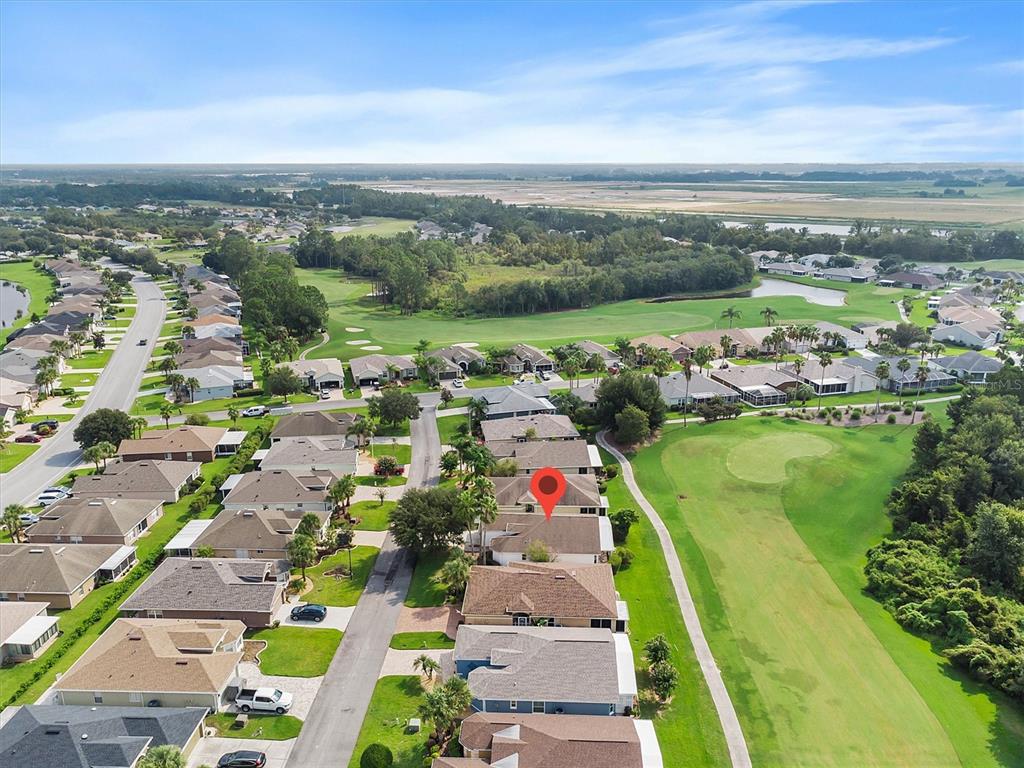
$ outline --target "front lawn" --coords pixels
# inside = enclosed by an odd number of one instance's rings
[[[66,361],[66,366],[73,370],[84,369],[101,369],[108,363],[113,353],[113,349],[108,348],[101,350],[90,349],[82,352],[81,356]]]
[[[444,605],[446,592],[444,587],[433,582],[432,578],[438,571],[448,557],[447,551],[438,553],[422,553],[418,555],[405,604],[410,607],[424,607]]]
[[[42,443],[30,444],[9,442],[11,443],[4,443],[0,452],[0,474],[8,472],[17,466],[41,447]]]
[[[225,738],[250,739],[285,740],[297,737],[302,727],[302,721],[292,715],[248,714],[248,721],[244,727],[240,728],[232,727],[238,715],[231,713],[217,713],[206,717],[204,723],[206,727],[215,729],[218,736]]]
[[[325,628],[308,628],[288,626],[256,630],[247,636],[247,640],[264,641],[267,645],[259,654],[259,667],[265,675],[299,677],[317,677],[325,674],[342,639],[343,634],[340,630]]]
[[[468,425],[469,417],[465,415],[451,415],[439,417],[437,423],[440,441],[441,445],[451,445],[457,434],[457,429],[462,425]]]
[[[390,641],[390,648],[400,650],[452,649],[455,645],[455,641],[442,632],[406,632],[395,634]]]
[[[428,734],[423,731],[411,734],[405,731],[409,718],[419,717],[418,708],[422,700],[423,689],[418,676],[387,676],[378,680],[365,717],[348,768],[359,768],[363,751],[372,743],[382,743],[390,749],[394,757],[393,768],[421,768],[426,754],[425,744]]]
[[[270,407],[276,407],[308,402],[312,402],[316,399],[306,394],[291,395],[287,403],[279,396],[260,395],[206,400],[193,403],[184,402],[175,404],[176,413],[203,413],[225,411],[233,407],[241,410],[253,405],[264,405]],[[132,415],[158,416],[163,403],[167,401],[163,392],[139,396],[134,402],[131,411]]]
[[[60,387],[90,387],[94,385],[99,375],[98,373],[67,373],[62,375],[60,382]]]
[[[395,487],[407,484],[407,479],[403,476],[392,476],[388,477],[372,475],[362,475],[354,477],[357,485],[375,487]]]
[[[368,500],[352,503],[348,511],[353,518],[361,518],[360,523],[354,527],[359,530],[383,531],[387,529],[389,511],[396,506],[396,502],[392,501],[381,502],[374,500]]]
[[[401,444],[385,444],[375,443],[373,446],[373,457],[378,458],[384,455],[394,456],[397,462],[402,465],[407,465],[411,463],[411,445]]]
[[[313,581],[314,588],[300,597],[304,602],[343,607],[356,605],[372,570],[380,549],[367,546],[355,546],[351,552],[351,558],[353,573],[351,577],[332,572],[343,566],[347,569],[349,561],[348,551],[342,550],[326,558],[318,565],[306,570],[307,577]],[[300,569],[293,569],[293,577],[298,577],[301,573]]]

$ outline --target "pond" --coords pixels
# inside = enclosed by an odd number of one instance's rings
[[[22,292],[15,284],[7,281],[1,281],[0,286],[0,325],[5,328],[10,326],[26,313],[29,303],[29,296],[27,291]]]
[[[752,297],[783,296],[801,296],[811,303],[827,306],[844,306],[846,295],[844,291],[820,287],[787,281],[768,278],[763,278],[758,286],[751,290],[748,295]]]

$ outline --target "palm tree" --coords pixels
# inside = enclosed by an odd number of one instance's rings
[[[180,400],[182,391],[185,386],[185,377],[179,373],[171,373],[166,376],[166,383],[168,391],[171,392],[176,400]]]
[[[468,415],[471,426],[479,423],[485,419],[488,411],[489,405],[486,399],[482,398],[473,398],[470,402],[468,408]]]
[[[194,398],[196,390],[201,387],[198,379],[194,377],[188,377],[185,382],[185,386],[188,390],[189,394],[190,402],[195,402]]]
[[[433,679],[434,674],[440,672],[441,668],[440,663],[427,654],[422,654],[414,660],[412,665],[414,670],[419,670],[422,675],[429,681]]]
[[[176,340],[172,339],[163,344],[163,351],[172,358],[183,352],[183,346]]]
[[[20,539],[20,535],[23,528],[23,524],[21,520],[21,516],[27,514],[27,508],[20,504],[10,504],[4,509],[3,518],[3,524],[7,529],[11,537],[12,542],[17,543]]]
[[[734,344],[733,339],[727,334],[725,334],[720,337],[719,343],[722,350],[722,356],[723,360],[729,357],[731,351]]]
[[[130,424],[132,428],[133,437],[140,438],[148,425],[146,418],[142,417],[135,417],[130,419]]]
[[[63,358],[66,357],[71,344],[63,339],[54,339],[50,344],[50,352],[59,358]]]
[[[687,425],[687,413],[689,406],[689,388],[692,375],[692,363],[689,357],[688,357],[682,361],[682,368],[685,381],[685,388],[683,414],[684,429]]]
[[[351,499],[355,492],[357,485],[355,479],[352,475],[342,475],[329,489],[329,498],[338,506],[349,507]]]
[[[165,422],[165,429],[169,429],[169,419],[173,416],[175,409],[173,405],[169,402],[163,402],[160,406],[160,416]]]
[[[106,468],[106,461],[116,454],[116,447],[111,443],[106,441],[102,441],[87,448],[83,451],[83,457],[88,461],[93,462],[97,472],[100,470],[100,463],[102,460],[104,469]]]
[[[431,579],[436,583],[444,586],[450,594],[458,596],[462,594],[467,583],[472,565],[472,557],[458,548],[451,550],[450,556]]]
[[[40,389],[40,394],[47,397],[51,391],[53,383],[58,380],[58,376],[56,370],[50,367],[40,367],[35,376],[35,383]]]
[[[662,349],[658,349],[653,352],[651,362],[653,371],[659,382],[662,377],[668,374],[674,364],[674,360],[669,352]]]
[[[281,343],[282,347],[282,351],[287,359],[291,362],[294,358],[298,353],[299,349],[299,343],[295,338],[289,335],[282,339]]]
[[[237,426],[237,421],[240,416],[240,411],[236,408],[232,406],[227,409],[227,414],[233,425],[233,426]]]
[[[730,329],[732,326],[734,321],[742,317],[742,312],[734,306],[730,306],[723,310],[720,317],[723,319],[728,319]]]
[[[165,381],[170,375],[178,366],[173,357],[166,357],[160,360],[157,367],[159,371],[165,375]]]
[[[828,351],[823,351],[818,356],[821,369],[821,377],[819,385],[818,398],[818,403],[817,412],[820,413],[821,407],[821,402],[823,391],[824,381],[826,370],[832,363],[832,356]]]
[[[918,367],[915,376],[916,381],[918,386],[917,391],[917,395],[914,404],[914,408],[911,415],[911,424],[913,424],[916,417],[917,407],[920,401],[923,385],[928,380],[929,370],[928,365],[922,362]]]
[[[891,373],[889,363],[883,359],[876,367],[875,374],[877,378],[876,393],[876,400],[875,421],[877,424],[880,408],[880,393],[883,381],[888,379]]]
[[[778,317],[778,312],[769,306],[767,306],[761,310],[760,314],[767,326],[772,326],[774,322]]]
[[[905,358],[901,358],[897,364],[897,368],[903,376],[911,369],[911,363]],[[899,392],[899,397],[901,404],[903,401],[903,381],[901,377]]]
[[[715,357],[715,349],[709,345],[702,345],[697,347],[692,354],[693,361],[697,364],[699,370],[703,370],[705,366],[710,367],[710,363]]]
[[[69,334],[69,340],[73,348],[74,354],[76,356],[80,354],[82,345],[86,338],[86,334],[81,331],[74,331]]]

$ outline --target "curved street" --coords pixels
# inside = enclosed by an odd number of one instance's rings
[[[739,721],[718,667],[705,637],[676,551],[669,532],[655,509],[645,497],[636,482],[629,460],[606,439],[606,430],[597,435],[597,442],[619,462],[626,485],[656,531],[664,554],[684,622],[706,683],[711,693],[728,748],[733,768],[751,768],[751,760]]]
[[[71,435],[84,416],[100,408],[111,408],[129,411],[138,391],[144,371],[149,362],[166,315],[166,299],[163,292],[150,277],[137,274],[131,282],[137,297],[136,313],[81,408],[70,421],[62,423],[56,433],[44,441],[36,451],[11,472],[4,475],[0,488],[0,509],[10,504],[34,501],[40,492],[57,481],[82,462],[81,451]],[[147,339],[145,346],[138,346],[141,339]]]

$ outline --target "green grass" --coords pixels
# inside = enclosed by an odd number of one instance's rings
[[[71,369],[100,369],[106,366],[110,359],[114,351],[111,347],[101,350],[96,350],[92,349],[84,350],[80,357],[71,359],[66,361],[67,366]]]
[[[663,755],[673,757],[673,764],[696,766],[728,765],[728,753],[713,701],[703,678],[681,615],[656,532],[642,512],[640,522],[632,527],[625,544],[636,556],[629,568],[620,571],[615,575],[616,588],[630,609],[630,638],[638,668],[638,683],[642,686],[647,684],[642,658],[644,642],[656,634],[663,633],[673,649],[673,659],[680,673],[679,685],[670,704],[658,707],[646,701],[642,704],[640,716],[653,720]],[[629,507],[640,511],[620,475],[608,481],[606,494],[613,510]],[[605,465],[616,463],[610,455],[601,451]]]
[[[410,585],[404,604],[410,607],[427,607],[444,605],[446,592],[444,587],[433,582],[432,578],[438,571],[448,556],[447,552],[439,553],[419,553]]]
[[[408,465],[411,461],[411,445],[403,444],[380,444],[378,443],[373,445],[373,451],[374,457],[378,457],[386,455],[394,456],[397,462],[402,465]]]
[[[247,639],[267,642],[266,646],[259,654],[260,669],[266,675],[298,677],[317,677],[325,674],[342,639],[342,632],[336,629],[281,626],[276,628],[258,630],[247,635]]]
[[[233,724],[237,716],[231,713],[219,713],[207,716],[204,722],[207,727],[216,729],[218,736],[226,738],[251,739],[256,738],[271,740],[285,740],[297,737],[302,727],[302,721],[292,715],[248,714],[248,723],[242,728],[234,728]]]
[[[857,321],[898,320],[898,311],[892,302],[908,292],[867,285],[842,285],[847,294],[847,305],[838,307],[822,306],[794,296],[744,298],[698,299],[660,303],[635,300],[606,304],[587,309],[497,318],[453,318],[433,312],[420,312],[408,317],[384,307],[366,295],[371,288],[368,282],[343,280],[340,271],[328,269],[297,269],[300,282],[317,286],[324,294],[330,308],[328,327],[331,341],[311,353],[313,358],[336,357],[346,360],[365,353],[358,346],[344,343],[349,340],[368,339],[369,343],[381,346],[384,353],[412,353],[417,339],[426,338],[438,346],[471,340],[485,347],[521,341],[543,348],[585,338],[611,343],[616,336],[635,336],[656,332],[669,334],[718,327],[722,310],[731,305],[742,311],[745,324],[760,325],[759,311],[770,304],[779,314],[778,323],[800,324],[826,320],[848,326]],[[346,332],[345,327],[364,328],[359,332]]]
[[[919,639],[905,632],[879,604],[864,595],[864,553],[890,530],[883,506],[888,492],[909,463],[913,428],[880,426],[869,429],[829,429],[800,422],[749,418],[726,424],[666,428],[659,443],[640,452],[634,463],[639,482],[671,531],[709,641],[738,712],[755,765],[819,766],[946,765],[984,766],[1024,762],[1024,717],[1017,706],[971,682]]]
[[[177,338],[181,336],[182,328],[186,323],[181,319],[172,319],[172,320],[165,322],[159,331],[158,338],[162,338],[168,336],[173,336]]]
[[[454,648],[455,641],[442,632],[406,632],[395,634],[390,641],[390,648],[401,650],[446,649]]]
[[[922,299],[917,299],[913,300],[909,318],[912,323],[923,328],[930,328],[936,324],[935,318],[929,316],[930,311],[927,307],[927,298]]]
[[[0,451],[0,474],[8,472],[17,466],[41,447],[42,443],[30,444],[20,443],[4,442]]]
[[[265,405],[271,407],[285,406],[284,399],[280,396],[261,395],[207,400],[194,403],[179,403],[175,405],[175,414],[204,413],[225,411],[232,407],[240,410],[253,405]],[[154,393],[146,395],[142,395],[135,400],[130,411],[133,415],[158,416],[163,403],[167,401],[163,393]],[[305,394],[289,395],[288,405],[316,401],[313,396]]]
[[[466,387],[471,389],[476,388],[484,388],[514,384],[517,377],[498,373],[491,374],[482,374],[474,375],[465,380]]]
[[[375,499],[353,503],[350,507],[349,511],[353,518],[361,518],[361,522],[355,527],[359,530],[383,531],[387,529],[389,512],[397,505],[395,501],[386,501],[381,503]]]
[[[31,261],[21,262],[0,263],[0,281],[6,281],[20,285],[27,290],[29,301],[22,317],[13,321],[10,325],[0,329],[0,349],[5,344],[7,339],[12,332],[23,327],[29,323],[32,315],[45,316],[49,307],[46,299],[52,292],[56,284],[54,279],[48,274],[35,269]]]
[[[99,374],[95,373],[67,373],[61,376],[60,387],[78,387],[93,386],[98,378]]]
[[[351,577],[343,577],[325,574],[343,565],[348,566],[349,556],[347,551],[340,551],[326,558],[318,566],[307,569],[307,577],[313,580],[314,588],[302,596],[302,601],[340,607],[354,606],[358,600],[372,571],[379,550],[375,547],[357,546],[352,549],[351,554],[353,573]],[[301,572],[297,569],[293,569],[293,577]]]
[[[357,476],[355,479],[357,485],[375,487],[395,487],[405,485],[407,481],[406,477],[398,476],[384,477],[382,476],[369,475],[365,476]]]
[[[359,768],[361,755],[370,744],[380,743],[390,747],[394,757],[393,768],[422,768],[425,751],[426,734],[422,732],[413,734],[406,733],[406,724],[410,718],[419,716],[417,710],[422,698],[422,687],[418,676],[386,676],[377,681],[350,763],[348,768]]]
[[[437,420],[440,441],[442,445],[450,445],[457,435],[456,429],[461,425],[468,424],[468,416],[464,415],[441,416]]]

